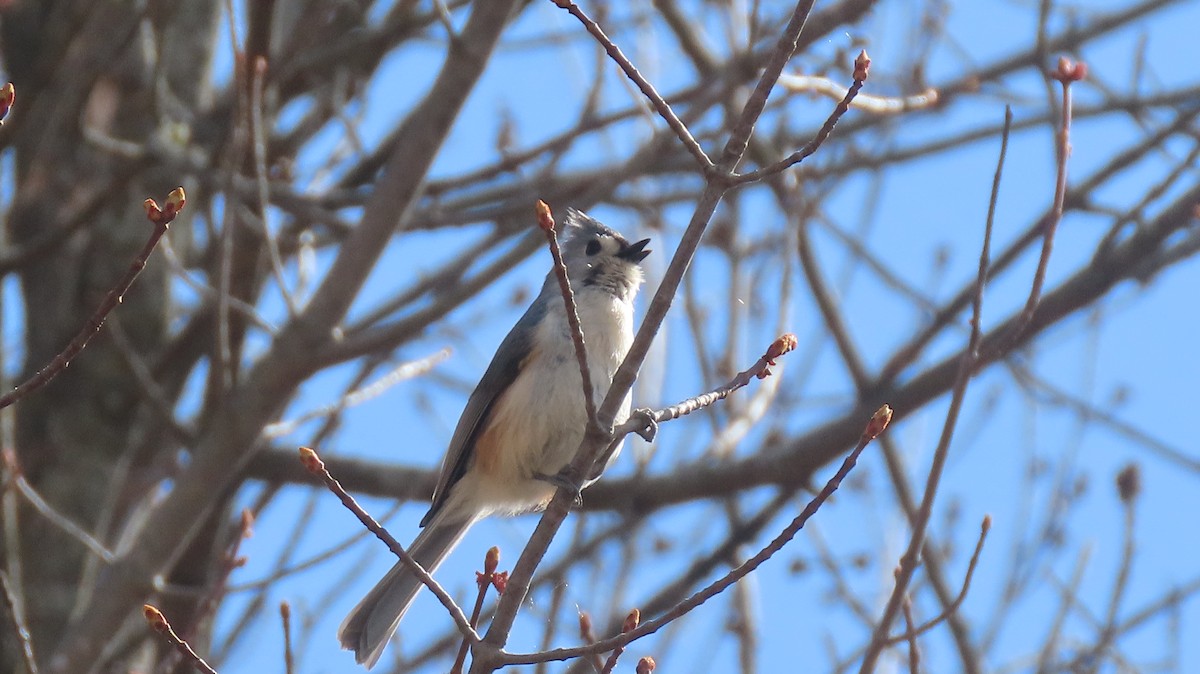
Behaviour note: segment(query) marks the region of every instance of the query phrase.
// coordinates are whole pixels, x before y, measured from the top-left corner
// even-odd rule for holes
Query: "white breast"
[[[522,511],[541,505],[553,495],[554,487],[544,483],[533,484],[535,473],[554,475],[569,463],[583,438],[587,421],[580,373],[569,326],[561,301],[555,301],[538,327],[533,349],[519,375],[492,411],[492,422],[505,429],[498,463],[484,485],[493,503],[507,503],[499,510]],[[577,307],[586,343],[595,404],[601,406],[616,370],[632,343],[632,307],[602,290],[584,287],[576,295]],[[618,410],[616,420],[619,424],[628,417],[631,398],[627,395]]]

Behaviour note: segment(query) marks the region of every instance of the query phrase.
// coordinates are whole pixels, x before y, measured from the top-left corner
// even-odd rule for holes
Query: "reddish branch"
[[[769,368],[776,365],[775,360],[796,348],[798,341],[794,334],[786,333],[775,340],[757,362],[745,371],[739,373],[724,385],[714,390],[688,399],[666,408],[634,416],[617,428],[615,434],[618,438],[630,432],[642,433],[647,430],[647,420],[651,425],[676,419],[713,404],[728,397],[733,392],[747,385],[754,379],[764,379],[772,374]]]
[[[218,674],[215,670],[196,653],[188,643],[177,635],[161,611],[150,604],[145,604],[143,608],[143,614],[150,627],[161,635],[189,662],[198,670],[207,674]]]
[[[235,570],[245,565],[246,557],[240,555],[241,545],[253,535],[254,514],[248,509],[242,509],[238,532],[219,564],[219,577],[212,590],[200,604],[199,615],[204,616],[216,610],[218,603],[228,591],[229,579]]]
[[[611,674],[614,670],[618,660],[625,650],[625,645],[623,644],[616,647],[612,652],[601,670],[601,674]],[[637,628],[640,622],[640,611],[635,608],[630,611],[622,625],[621,633],[627,633],[632,631]]]
[[[582,610],[579,614],[579,633],[582,640],[585,644],[593,645],[599,641],[594,632],[592,620],[590,614]],[[603,670],[604,664],[598,653],[590,653],[582,657],[589,659],[593,668],[597,671]]]
[[[1043,243],[1038,265],[1035,272],[1029,296],[1008,341],[1016,341],[1029,325],[1040,301],[1057,229],[1063,217],[1066,196],[1068,159],[1071,152],[1070,137],[1072,110],[1071,84],[1087,77],[1088,67],[1084,62],[1074,63],[1066,57],[1060,57],[1057,69],[1048,76],[1060,82],[1062,89],[1062,109],[1061,122],[1056,135],[1056,153],[1057,163],[1055,187],[1050,217],[1044,225]]]
[[[473,628],[477,627],[488,588],[495,587],[498,593],[502,594],[507,580],[508,572],[497,572],[500,556],[500,548],[493,546],[485,553],[484,572],[476,572],[477,596],[473,608],[470,623]],[[469,640],[464,637],[462,641],[454,664],[450,670],[451,674],[461,674],[470,645]]]
[[[721,578],[677,604],[664,614],[629,631],[588,646],[522,654],[498,654],[497,659],[505,665],[530,664],[546,661],[564,660],[607,651],[620,647],[653,633],[690,612],[748,575],[781,550],[804,526],[839,486],[856,464],[858,458],[867,445],[885,430],[894,414],[892,408],[885,404],[876,411],[863,429],[858,442],[835,474],[787,527],[759,552]]]
[[[243,541],[251,537],[254,517],[250,510],[243,509],[240,520],[239,529],[236,536],[218,563],[218,576],[211,588],[199,601],[189,629],[185,630],[184,639],[195,639],[196,631],[206,618],[214,614],[220,600],[224,598],[228,591],[230,577],[235,570],[245,565],[246,558],[239,553]],[[164,664],[160,668],[167,671],[175,669],[176,660],[169,660]]]
[[[313,449],[300,446],[299,451],[301,463],[308,472],[321,479],[325,484],[358,519],[366,528],[387,545],[390,550],[406,564],[410,571],[432,592],[448,611],[464,637],[474,645],[481,640],[465,615],[446,591],[396,540],[393,536],[365,511],[328,471],[324,463]]]
[[[731,180],[736,184],[754,182],[781,172],[799,163],[816,152],[832,132],[838,122],[850,108],[851,103],[864,85],[868,76],[871,60],[863,49],[854,61],[853,83],[845,95],[813,138],[804,147],[785,158],[775,163],[750,172],[735,175]]]
[[[280,612],[284,641],[284,652],[285,674],[294,674],[295,670],[295,665],[292,642],[291,631],[291,616],[290,605],[286,600],[280,603]]]
[[[165,206],[161,207],[151,198],[144,202],[148,218],[155,226],[149,238],[124,275],[107,294],[94,314],[88,319],[83,328],[51,362],[31,377],[0,398],[0,409],[7,407],[48,383],[68,366],[71,360],[85,348],[91,339],[101,328],[106,317],[122,300],[124,295],[144,268],[150,255],[160,240],[166,234],[169,225],[187,202],[183,187],[178,187],[168,195]]]
[[[554,263],[554,268],[565,306],[567,319],[570,327],[582,381],[586,412],[590,426],[595,426],[597,419],[597,412],[589,364],[587,360],[586,343],[576,305],[575,299],[557,238],[555,222],[550,208],[544,201],[538,200],[535,205],[538,224],[545,234]]]
[[[574,3],[567,0],[551,0],[559,7],[566,10],[578,19],[588,31],[601,45],[609,56],[638,88],[663,118],[703,169],[713,168],[713,163],[697,142],[688,129],[650,82],[645,79],[620,49],[603,31],[597,23],[590,18]]]

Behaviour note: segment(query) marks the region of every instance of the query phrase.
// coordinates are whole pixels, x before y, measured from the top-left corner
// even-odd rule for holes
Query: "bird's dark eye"
[[[601,242],[597,239],[591,239],[587,244],[585,251],[586,255],[593,256],[597,254],[601,249]]]

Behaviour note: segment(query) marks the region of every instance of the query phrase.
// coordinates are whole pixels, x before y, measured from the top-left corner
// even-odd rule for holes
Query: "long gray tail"
[[[392,567],[389,571],[346,617],[339,628],[338,638],[343,649],[355,651],[356,663],[363,664],[369,669],[375,665],[403,616],[422,587],[422,583],[402,561]],[[409,554],[424,568],[431,573],[437,568],[449,552],[455,547],[472,524],[473,519],[459,522],[433,522],[423,530],[408,549]]]

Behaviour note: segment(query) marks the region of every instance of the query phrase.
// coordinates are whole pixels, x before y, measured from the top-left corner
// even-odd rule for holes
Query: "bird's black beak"
[[[618,257],[631,261],[635,263],[639,263],[653,251],[644,249],[650,243],[650,239],[648,238],[628,245],[619,252]]]

